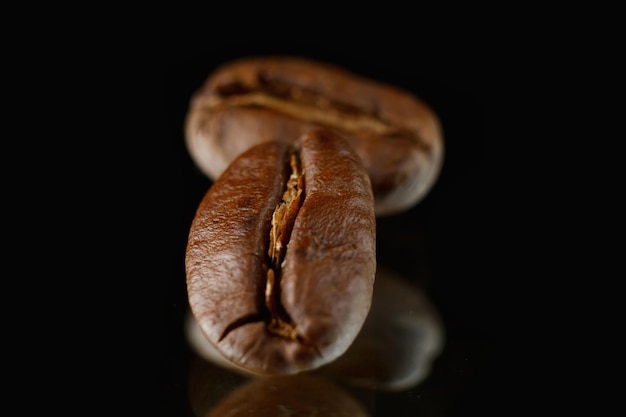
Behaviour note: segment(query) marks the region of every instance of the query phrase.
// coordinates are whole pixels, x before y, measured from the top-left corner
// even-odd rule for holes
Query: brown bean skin
[[[335,359],[347,350],[361,328],[370,308],[376,267],[375,250],[375,219],[370,181],[360,159],[344,139],[330,131],[317,129],[304,134],[292,143],[268,142],[251,148],[235,159],[208,191],[199,206],[190,229],[186,257],[187,282],[190,307],[207,339],[229,360],[246,371],[255,374],[290,374],[316,368]],[[267,257],[272,214],[281,201],[289,175],[289,158],[292,153],[298,155],[303,175],[303,197],[291,229],[280,267],[271,265]],[[287,338],[271,330],[270,320],[281,315],[268,306],[267,295],[268,269],[276,268],[277,287],[270,298],[294,332]]]
[[[393,214],[409,209],[423,199],[435,183],[443,163],[443,134],[437,115],[426,103],[409,92],[396,87],[363,77],[332,64],[292,56],[245,57],[225,64],[215,70],[192,97],[185,123],[185,140],[190,154],[199,168],[212,179],[217,178],[235,157],[256,144],[267,141],[289,141],[317,125],[334,130],[346,138],[364,163],[372,184],[376,214],[380,216]]]

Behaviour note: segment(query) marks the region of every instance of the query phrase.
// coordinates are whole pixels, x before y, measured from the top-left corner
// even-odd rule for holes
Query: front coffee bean
[[[329,130],[314,129],[291,141],[269,141],[252,147],[237,157],[212,185],[201,202],[191,225],[186,255],[187,284],[190,308],[205,336],[225,358],[245,371],[256,374],[291,374],[319,367],[334,360],[346,351],[361,328],[370,308],[376,267],[374,203],[370,180],[361,160],[345,139]]]
[[[408,91],[354,74],[338,66],[297,57],[272,56],[244,58],[225,64],[215,70],[192,98],[185,123],[185,134],[188,150],[198,167],[212,179],[216,179],[237,156],[255,144],[268,141],[288,141],[315,126],[321,126],[336,131],[346,138],[362,160],[370,177],[375,199],[376,215],[388,215],[406,210],[421,200],[433,186],[441,169],[443,157],[443,139],[438,117],[428,105]]]

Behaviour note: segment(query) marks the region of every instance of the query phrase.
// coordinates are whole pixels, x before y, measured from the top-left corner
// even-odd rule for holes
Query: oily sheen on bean
[[[319,367],[334,360],[346,351],[361,328],[370,309],[376,266],[375,241],[375,217],[371,184],[362,162],[346,140],[329,130],[314,129],[290,142],[264,142],[249,149],[235,159],[210,188],[201,202],[191,225],[186,254],[187,283],[190,308],[205,336],[226,359],[247,372],[266,375],[291,374]]]
[[[442,130],[437,116],[428,104],[408,91],[361,76],[333,64],[292,56],[266,56],[241,58],[224,64],[213,71],[191,99],[185,122],[185,139],[190,154],[198,167],[212,179],[217,178],[238,155],[258,143],[269,141],[289,141],[307,131],[313,126],[319,126],[336,131],[345,137],[362,160],[371,179],[377,215],[390,215],[409,209],[420,201],[433,186],[441,169],[444,151]]]

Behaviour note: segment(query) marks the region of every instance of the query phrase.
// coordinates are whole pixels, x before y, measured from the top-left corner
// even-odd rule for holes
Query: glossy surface
[[[489,209],[485,190],[486,130],[488,115],[484,114],[475,96],[466,90],[463,83],[429,77],[420,71],[420,66],[400,57],[385,54],[384,59],[322,50],[313,48],[316,57],[333,60],[378,79],[393,82],[425,99],[439,115],[446,140],[446,159],[439,179],[430,192],[419,204],[406,212],[377,220],[377,259],[380,265],[392,268],[426,294],[441,316],[445,329],[445,343],[440,355],[433,361],[429,375],[415,386],[393,392],[343,385],[365,408],[370,416],[456,416],[480,413],[495,399],[488,398],[495,376],[492,355],[500,321],[494,313],[488,274],[489,253],[484,251]],[[171,63],[167,68],[165,82],[165,105],[168,116],[168,135],[181,175],[175,180],[182,193],[177,252],[171,255],[179,274],[168,277],[166,304],[169,312],[166,353],[163,363],[163,415],[181,417],[198,416],[191,400],[191,380],[199,360],[213,386],[199,390],[205,404],[215,404],[247,380],[240,375],[202,361],[190,346],[184,331],[188,305],[182,260],[189,226],[200,200],[211,183],[194,165],[185,147],[182,127],[190,96],[201,84],[209,72],[222,62],[239,56],[235,51],[222,51],[206,54],[200,61]]]
[[[316,368],[333,361],[349,347],[364,322],[370,307],[376,266],[375,247],[376,226],[370,182],[360,160],[344,139],[327,130],[315,130],[303,135],[296,143],[297,153],[283,143],[266,142],[249,149],[237,158],[212,186],[202,200],[191,225],[186,257],[187,281],[190,307],[202,330],[217,349],[237,365],[255,374],[268,375],[291,374]],[[293,179],[293,190],[287,191],[287,179]]]

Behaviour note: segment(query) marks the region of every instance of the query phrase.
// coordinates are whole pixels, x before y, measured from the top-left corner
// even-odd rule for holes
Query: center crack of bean
[[[302,203],[304,186],[304,177],[300,166],[300,162],[296,153],[291,153],[290,158],[290,175],[286,183],[281,202],[277,206],[272,215],[271,226],[269,236],[269,245],[268,252],[269,262],[266,280],[265,295],[265,303],[270,315],[267,328],[270,333],[283,337],[289,340],[299,340],[295,325],[280,300],[280,282],[286,247],[299,209]]]
[[[408,136],[413,136],[409,131],[392,126],[372,115],[357,110],[342,108],[322,96],[317,96],[309,101],[289,100],[282,97],[278,97],[260,91],[224,98],[209,100],[208,107],[260,107],[267,108],[298,119],[336,128],[349,132],[368,131],[381,135],[395,135],[404,134]],[[296,92],[295,97],[299,97]]]

